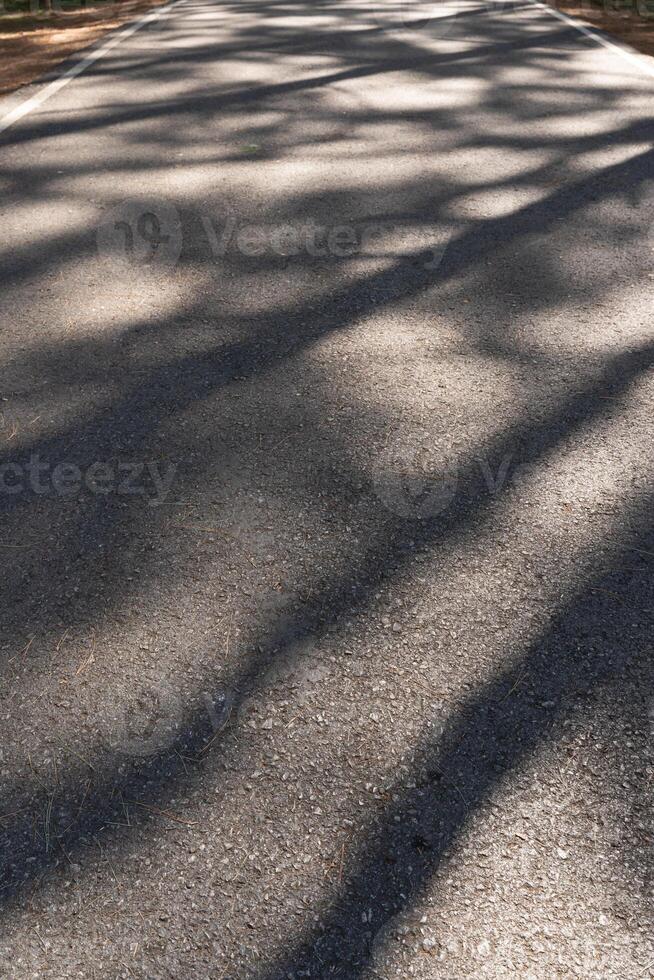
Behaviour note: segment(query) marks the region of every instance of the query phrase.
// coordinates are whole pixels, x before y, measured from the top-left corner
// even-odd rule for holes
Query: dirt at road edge
[[[34,14],[17,12],[0,13],[0,95],[6,94],[41,78],[78,51],[95,43],[105,34],[155,7],[163,4],[166,0],[120,0],[114,3],[105,3],[82,10]]]

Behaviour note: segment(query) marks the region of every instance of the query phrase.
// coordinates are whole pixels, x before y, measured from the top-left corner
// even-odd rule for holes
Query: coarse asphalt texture
[[[0,502],[2,574],[0,750],[0,978],[215,980],[654,977],[652,831],[654,472],[654,167],[653,76],[528,2],[423,4],[359,0],[180,0],[0,136],[1,242]],[[38,87],[0,104],[2,115]]]

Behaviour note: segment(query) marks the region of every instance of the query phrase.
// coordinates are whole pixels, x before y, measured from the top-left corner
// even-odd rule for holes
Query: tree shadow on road
[[[542,36],[516,40],[503,20],[490,28],[499,38],[450,55],[422,54],[405,41],[370,30],[339,50],[344,34],[332,37],[330,54],[341,66],[324,76],[201,94],[200,83],[176,102],[142,103],[25,123],[12,136],[13,148],[77,139],[90,131],[121,133],[118,146],[105,160],[105,174],[128,174],[138,124],[153,125],[139,139],[146,158],[137,165],[158,172],[157,152],[171,145],[180,117],[201,124],[213,114],[228,128],[252,105],[254,114],[289,99],[282,121],[244,120],[230,142],[263,141],[267,150],[253,167],[310,152],[340,153],[347,140],[359,140],[360,165],[373,165],[382,142],[367,129],[406,122],[407,139],[387,152],[398,167],[417,139],[423,153],[473,153],[493,144],[527,157],[515,174],[464,174],[423,183],[420,162],[401,180],[389,174],[377,185],[284,190],[263,209],[242,196],[232,204],[240,214],[297,223],[309,217],[362,225],[380,216],[448,242],[442,261],[430,266],[428,247],[373,263],[306,256],[213,257],[201,251],[198,213],[230,199],[228,194],[188,193],[181,210],[192,232],[176,274],[192,281],[190,298],[175,302],[168,316],[133,318],[103,338],[61,338],[21,350],[9,343],[10,396],[25,402],[23,413],[56,412],[69,393],[94,385],[92,396],[41,435],[7,441],[0,463],[21,464],[29,455],[87,466],[106,459],[173,459],[179,467],[175,496],[199,498],[221,478],[214,509],[198,504],[193,514],[218,522],[234,485],[270,481],[285,499],[284,519],[303,506],[317,525],[323,520],[321,496],[330,501],[337,542],[351,517],[350,499],[362,504],[358,537],[329,569],[308,577],[293,566],[288,592],[271,621],[263,605],[260,567],[247,572],[259,594],[243,616],[243,653],[226,665],[221,682],[234,707],[267,686],[279,660],[346,619],[363,617],[380,582],[399,576],[421,552],[434,555],[497,528],[505,489],[492,501],[473,464],[476,452],[495,460],[517,452],[524,461],[540,467],[581,431],[592,434],[653,367],[652,343],[614,344],[608,353],[592,355],[548,395],[541,376],[570,363],[549,353],[542,332],[526,340],[516,321],[566,309],[571,293],[579,303],[600,303],[624,276],[639,274],[642,218],[617,209],[613,225],[601,209],[639,200],[652,178],[651,119],[634,118],[577,135],[527,130],[543,113],[533,102],[538,79],[558,98],[567,49],[544,54]],[[363,902],[377,930],[418,897],[478,810],[569,718],[579,725],[612,709],[640,726],[649,683],[643,656],[652,597],[647,561],[627,583],[619,572],[580,583],[576,596],[563,603],[549,629],[448,718],[442,738],[416,746],[417,788],[396,787],[399,798],[354,846],[351,865],[319,934],[308,931],[260,973],[269,978],[300,972],[358,978],[369,963],[372,937]],[[328,422],[342,392],[318,356],[323,345],[388,312],[424,309],[443,321],[452,321],[471,354],[527,366],[536,395],[506,423],[479,436],[461,462],[457,497],[449,511],[419,522],[389,514],[375,499],[346,432]],[[17,549],[3,579],[3,637],[8,670],[20,648],[32,674],[13,677],[19,686],[45,669],[29,637],[46,637],[50,652],[64,630],[93,631],[159,590],[182,588],[198,571],[221,581],[232,557],[205,559],[189,548],[179,563],[157,553],[183,536],[170,511],[138,498],[94,497],[74,501],[19,495],[2,497],[2,544]],[[96,750],[93,776],[75,764],[58,770],[55,787],[23,774],[4,789],[8,810],[3,835],[5,900],[15,900],[59,862],[79,859],[89,841],[102,836],[130,800],[139,800],[141,825],[198,781],[221,752],[247,753],[249,736],[235,722],[219,741],[208,711],[195,707],[171,743],[137,761]],[[426,84],[466,78],[480,85],[480,95],[454,119],[449,108],[356,107],[344,123],[341,106],[329,104],[340,83],[409,70]],[[83,219],[75,229],[36,236],[10,250],[1,276],[11,301],[88,258],[96,228]],[[4,173],[13,206],[77,196],[67,179],[91,175],[93,161],[55,176],[50,161],[25,164],[12,155]],[[651,501],[646,496],[615,527],[623,547],[651,548]],[[614,280],[565,263],[577,238],[597,239],[600,228],[605,236],[600,259],[612,267]],[[320,42],[257,24],[229,43],[236,54],[269,29],[271,60],[286,43],[304,53]],[[305,141],[300,126],[288,133],[289,119],[305,90],[319,94],[323,137]],[[377,405],[354,397],[355,425],[377,437],[396,422]],[[590,85],[577,93],[590,117],[615,109],[621,97]],[[471,196],[488,192],[513,205],[476,220],[466,209]],[[531,77],[508,94],[495,79],[517,59]],[[484,111],[502,119],[495,131],[481,138],[475,124]],[[618,160],[580,168],[580,157],[611,150]],[[547,123],[570,120],[581,108],[555,107],[545,114]],[[234,164],[244,155],[235,146],[202,162]],[[289,375],[301,388],[302,400],[278,394]],[[560,264],[546,245],[555,234],[563,244]],[[522,207],[509,197],[518,187],[530,193]],[[197,63],[210,65],[216,52],[207,46]],[[33,828],[48,813],[48,836]],[[606,596],[630,589],[624,605]],[[89,82],[107,84],[100,66]],[[162,52],[162,72],[169,72],[170,54]],[[300,425],[310,429],[312,439],[298,438]],[[209,670],[201,690],[214,689]],[[132,562],[135,540],[146,543]],[[289,451],[276,448],[291,433]],[[562,38],[553,28],[548,45]]]

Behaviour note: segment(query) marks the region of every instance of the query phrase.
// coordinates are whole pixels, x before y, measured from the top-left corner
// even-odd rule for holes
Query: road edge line
[[[610,40],[594,29],[585,25],[573,17],[563,13],[543,0],[530,0],[531,4],[570,26],[594,42],[616,53],[629,62],[636,65],[647,75],[654,78],[654,64],[650,65],[646,60],[647,56],[641,56],[636,52]]]
[[[130,37],[147,24],[159,19],[162,15],[170,10],[179,0],[172,0],[172,2],[165,4],[132,22],[127,27],[117,29],[118,33],[112,33],[109,39],[75,63],[34,95],[18,105],[0,118],[0,135],[35,109],[41,106],[71,81],[104,56],[122,41]]]

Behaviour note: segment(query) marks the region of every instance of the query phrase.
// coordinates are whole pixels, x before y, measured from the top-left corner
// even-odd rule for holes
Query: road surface
[[[283,978],[654,977],[650,895],[652,880],[652,687],[654,170],[651,62],[602,46],[533,3],[424,5],[290,0],[180,0],[42,99],[39,85],[0,103],[0,119],[35,98],[1,135],[0,536],[2,595],[0,972],[3,977],[276,980]]]

